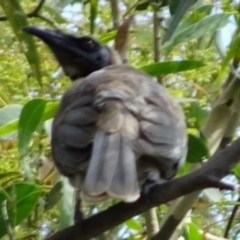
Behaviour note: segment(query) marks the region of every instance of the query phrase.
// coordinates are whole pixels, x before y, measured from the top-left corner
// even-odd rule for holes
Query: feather
[[[131,146],[131,142],[127,139],[123,137],[122,136],[120,143],[118,155],[118,160],[116,170],[110,186],[108,190],[107,191],[110,195],[117,198],[122,199],[127,202],[131,202],[137,200],[140,194],[140,193],[136,171],[136,164],[135,155],[133,151]]]
[[[85,107],[74,109],[68,112],[65,117],[64,122],[67,122],[65,123],[70,124],[78,126],[84,125],[96,122],[96,121],[98,117],[98,113],[93,107],[89,106],[85,106]]]
[[[120,138],[118,134],[109,134],[103,131],[98,131],[95,136],[93,144],[93,148],[89,166],[84,184],[84,188],[88,195],[95,196],[99,195],[107,191],[111,183],[117,164],[118,158],[117,154],[119,145]]]
[[[72,125],[66,124],[62,124],[56,133],[56,138],[62,139],[61,140],[61,144],[67,146],[78,148],[86,147],[92,140],[94,136],[95,130],[95,126],[93,125],[89,125],[80,127]]]

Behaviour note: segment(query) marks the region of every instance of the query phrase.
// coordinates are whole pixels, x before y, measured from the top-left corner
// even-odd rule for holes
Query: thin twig
[[[34,10],[29,13],[28,13],[25,15],[29,18],[39,18],[43,20],[53,26],[56,27],[54,22],[46,17],[41,15],[40,12],[45,2],[45,0],[40,0],[39,4],[38,4]],[[8,20],[7,16],[0,16],[0,21],[6,21]]]
[[[41,0],[34,10],[29,13],[26,14],[26,15],[28,18],[37,17],[39,12],[40,12],[41,9],[45,1],[46,0]],[[9,19],[5,16],[0,16],[0,21],[5,21]]]
[[[234,220],[236,214],[239,208],[239,204],[236,204],[233,208],[232,212],[226,227],[224,235],[225,238],[228,238],[229,232],[232,226],[232,224]],[[238,203],[240,200],[240,195],[237,201]]]

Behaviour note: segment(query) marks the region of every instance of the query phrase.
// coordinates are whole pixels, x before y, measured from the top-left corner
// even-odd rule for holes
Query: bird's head
[[[82,77],[85,77],[93,72],[101,69],[106,66],[111,65],[115,63],[114,55],[112,51],[107,46],[103,45],[91,37],[88,36],[78,37],[68,34],[66,34],[58,30],[53,30],[42,28],[30,26],[23,29],[23,30],[28,33],[32,34],[39,38],[48,45],[54,54],[57,60],[63,69],[66,75],[73,81],[78,79]]]

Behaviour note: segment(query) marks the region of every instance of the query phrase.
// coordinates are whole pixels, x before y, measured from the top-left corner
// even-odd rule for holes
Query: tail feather
[[[94,140],[94,144],[92,155],[85,180],[84,184],[83,195],[86,195],[86,197],[98,197],[99,195],[106,194],[113,197],[123,200],[127,202],[135,201],[139,196],[139,189],[137,177],[136,168],[135,155],[131,147],[131,144],[129,140],[118,133],[107,133],[103,131],[98,131],[95,136]]]
[[[117,148],[119,145],[120,138],[115,136],[112,134],[108,134],[102,131],[98,131],[95,136],[93,146],[92,154],[90,162],[84,184],[85,192],[89,195],[93,196],[97,196],[102,194],[107,191],[111,183],[116,167],[118,158],[116,154],[118,150]]]
[[[121,137],[121,140],[119,148],[118,156],[118,160],[116,170],[110,186],[108,190],[109,195],[113,196],[117,198],[122,199],[127,202],[131,202],[136,200],[139,196],[139,189],[137,177],[136,168],[135,155],[131,147],[131,143],[130,142],[127,138]]]

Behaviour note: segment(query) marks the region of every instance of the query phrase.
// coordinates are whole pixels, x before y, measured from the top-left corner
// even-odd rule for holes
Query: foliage
[[[24,0],[0,0],[0,26],[1,30],[0,45],[0,173],[0,238],[7,239],[12,235],[17,239],[39,239],[54,231],[72,224],[72,217],[74,197],[73,191],[66,180],[60,177],[53,166],[49,144],[52,120],[63,92],[71,83],[61,72],[52,55],[45,45],[21,31],[22,27],[29,25],[39,25],[50,28],[55,27],[80,35],[92,35],[102,42],[111,44],[116,34],[113,22],[134,15],[134,20],[131,28],[128,52],[129,61],[134,66],[158,78],[183,105],[185,112],[189,135],[189,151],[186,163],[178,175],[188,174],[195,164],[207,159],[212,153],[208,138],[204,132],[203,127],[217,98],[228,83],[239,77],[237,70],[239,62],[239,14],[240,5],[239,1],[221,0],[214,2],[202,0],[170,1],[155,1],[111,0],[118,4],[119,17],[114,16],[113,5],[108,1],[87,0],[83,1],[74,0],[42,1]],[[238,197],[237,193],[218,192],[210,194],[221,194],[217,201],[204,192],[200,194],[192,209],[190,219],[184,225],[180,234],[186,239],[208,239],[203,235],[207,232],[217,236],[223,236],[230,214]],[[143,216],[137,216],[102,235],[99,239],[146,239],[145,221]],[[220,140],[236,137],[239,117],[238,103],[232,111],[238,116],[229,132],[224,132]],[[89,216],[113,204],[114,200],[110,200],[97,206],[84,206],[84,215]],[[239,217],[237,213],[227,233],[231,239],[239,239],[238,221]],[[159,223],[170,207],[161,205],[156,211]],[[229,177],[231,181],[239,182],[239,164]],[[158,35],[153,34],[154,23],[157,19]],[[161,52],[157,55],[156,42]],[[240,93],[238,92],[232,98],[236,99]],[[157,56],[161,61],[154,62]],[[224,129],[230,128],[225,123]]]

